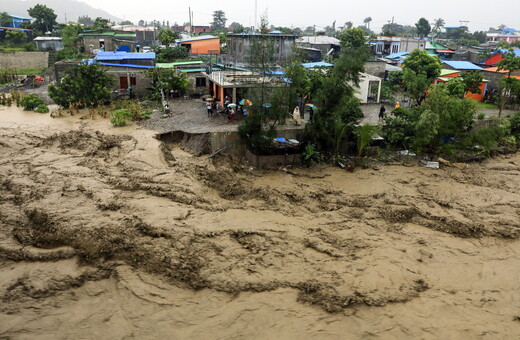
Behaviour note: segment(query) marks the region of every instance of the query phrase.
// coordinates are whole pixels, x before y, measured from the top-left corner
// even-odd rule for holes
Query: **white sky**
[[[318,29],[336,22],[336,27],[341,26],[348,21],[352,21],[354,26],[363,25],[363,19],[369,16],[373,19],[371,27],[377,34],[383,25],[394,17],[396,23],[413,25],[421,17],[425,17],[431,22],[436,18],[443,18],[448,26],[458,26],[461,20],[468,21],[469,31],[483,30],[503,24],[520,30],[520,0],[499,0],[495,2],[479,0],[441,0],[431,1],[409,0],[394,1],[382,0],[319,0],[315,1],[301,0],[257,0],[258,18],[266,9],[270,24],[277,26],[299,27],[304,28],[315,24]],[[188,6],[194,11],[194,25],[208,25],[212,20],[211,16],[214,10],[223,10],[228,20],[227,24],[236,21],[246,26],[254,25],[255,0],[227,0],[218,2],[209,0],[183,1],[150,0],[142,1],[113,0],[82,0],[94,7],[103,9],[116,16],[136,22],[140,19],[149,20],[169,20],[172,25],[175,21],[180,24],[188,21]]]

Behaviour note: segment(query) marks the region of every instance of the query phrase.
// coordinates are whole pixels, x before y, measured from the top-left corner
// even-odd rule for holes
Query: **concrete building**
[[[190,32],[195,35],[198,35],[211,32],[210,26],[196,26],[182,25],[178,25],[176,26],[172,26],[171,29],[175,31],[188,33]]]
[[[355,90],[355,97],[359,99],[361,104],[372,103],[380,103],[380,96],[382,80],[380,77],[375,76],[365,73],[360,73],[359,76],[360,79],[359,86],[354,88]]]
[[[411,52],[416,49],[425,50],[426,45],[426,41],[421,39],[410,38],[404,37],[389,37],[381,36],[376,39],[371,41],[374,48],[374,52],[379,56],[384,56],[401,52]]]
[[[17,28],[21,28],[21,25],[24,23],[30,23],[32,19],[30,18],[22,17],[9,14],[7,15],[12,19],[12,23],[6,27]]]
[[[58,51],[64,49],[63,43],[61,37],[38,37],[34,39],[33,39],[36,43],[37,49],[41,51]]]
[[[252,49],[255,39],[259,39],[262,38],[267,39],[274,44],[274,49],[273,62],[281,62],[289,58],[293,52],[292,48],[296,40],[296,36],[287,34],[271,33],[262,35],[257,33],[242,33],[238,34],[228,34],[228,45],[230,56],[230,61],[235,61],[241,63],[249,63],[252,53]]]
[[[312,48],[317,49],[321,51],[322,59],[326,55],[338,56],[340,49],[340,40],[336,38],[332,37],[324,36],[304,36],[306,37],[301,37],[296,40],[297,46]]]
[[[510,28],[503,28],[505,29],[501,29],[497,32],[487,33],[486,36],[486,41],[489,42],[493,42],[504,41],[509,42],[520,41],[520,31]]]
[[[97,51],[122,51],[131,52],[135,51],[136,39],[136,32],[116,31],[98,31],[96,32],[86,32],[79,34],[86,52],[93,54]]]

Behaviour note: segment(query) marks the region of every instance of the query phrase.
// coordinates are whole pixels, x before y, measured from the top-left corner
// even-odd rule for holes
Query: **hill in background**
[[[57,15],[57,21],[60,23],[65,23],[65,15],[68,22],[77,22],[78,16],[87,15],[94,19],[98,17],[109,19],[117,23],[123,20],[101,9],[96,9],[85,3],[80,1],[70,0],[30,0],[26,1],[18,0],[0,0],[0,11],[4,11],[10,14],[25,17],[29,17],[27,10],[37,4],[43,4],[50,8],[52,8]]]

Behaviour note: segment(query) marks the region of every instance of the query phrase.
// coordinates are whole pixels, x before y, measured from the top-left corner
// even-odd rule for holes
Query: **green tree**
[[[82,107],[92,107],[104,104],[110,101],[111,92],[110,88],[114,80],[101,66],[95,65],[79,64],[66,70],[60,82],[49,85],[49,95],[55,103],[65,108],[69,107],[73,104]]]
[[[51,31],[58,25],[56,20],[57,16],[52,9],[44,5],[38,4],[33,7],[28,9],[28,14],[35,20],[32,22],[32,26],[35,31],[40,34],[44,34],[49,31]]]
[[[188,50],[183,46],[177,46],[173,47],[159,48],[156,52],[156,62],[163,63],[173,62],[180,59],[184,59],[188,57]]]
[[[245,30],[244,26],[237,22],[234,22],[230,24],[230,28],[234,29],[233,30],[233,33],[241,33],[245,32]]]
[[[419,106],[425,98],[427,89],[440,74],[441,66],[440,60],[435,57],[429,55],[424,51],[417,49],[410,53],[403,63],[403,79],[406,90]]]
[[[3,27],[11,27],[13,22],[12,18],[9,16],[7,12],[0,12],[0,26]]]
[[[481,84],[483,80],[482,74],[478,71],[470,71],[462,74],[461,77],[463,81],[464,85],[464,91],[466,92],[470,92],[475,94],[479,94],[482,92],[480,88]]]
[[[65,47],[76,47],[78,42],[80,38],[79,35],[83,30],[83,26],[79,24],[66,24],[61,30],[61,35],[63,43]]]
[[[128,20],[123,20],[125,21],[122,21],[118,24],[123,25],[134,25],[133,22],[132,22]]]
[[[158,38],[162,45],[166,45],[167,46],[175,42],[175,40],[179,38],[180,36],[179,32],[173,30],[169,28],[164,28],[159,31]]]
[[[148,76],[152,81],[152,98],[157,100],[161,100],[161,88],[165,94],[169,93],[172,91],[178,91],[183,94],[188,88],[189,84],[189,80],[185,74],[181,72],[176,73],[173,69],[156,68],[148,70]]]
[[[109,24],[109,20],[101,17],[97,17],[94,22],[93,26],[93,30],[105,30],[110,28]]]
[[[366,45],[366,41],[365,34],[361,29],[357,28],[353,28],[351,29],[347,29],[338,36],[338,38],[341,42],[341,46],[344,48],[359,48]]]
[[[345,21],[344,29],[351,29],[353,27],[353,23],[351,21],[347,21],[346,23]]]
[[[27,36],[25,32],[21,31],[7,31],[5,37],[6,41],[13,46],[21,44],[27,41]]]
[[[511,76],[512,72],[520,70],[520,56],[516,56],[516,55],[513,49],[509,49],[506,53],[503,54],[502,59],[497,65],[499,70],[504,70],[508,71],[507,77],[500,80],[500,104],[499,115],[501,115],[503,109],[506,105],[508,101],[512,91],[516,83],[516,79]]]
[[[418,22],[415,25],[419,37],[425,37],[431,32],[431,28],[430,24],[427,19],[423,18],[420,18]]]
[[[441,18],[437,18],[439,19],[434,19],[434,24],[433,31],[437,33],[441,31],[439,30],[445,25],[445,21]]]
[[[225,31],[226,29],[226,24],[227,20],[225,16],[225,12],[221,10],[217,10],[213,12],[213,21],[210,28],[212,31],[219,30]]]

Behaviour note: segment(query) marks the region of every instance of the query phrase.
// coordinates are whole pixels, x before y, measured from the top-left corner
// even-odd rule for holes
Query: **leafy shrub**
[[[114,126],[124,126],[126,125],[128,121],[132,120],[132,116],[131,112],[127,109],[119,109],[114,111],[113,111],[111,120],[110,121],[113,125]]]
[[[487,115],[483,112],[479,113],[477,117],[479,120],[483,120],[486,116]]]
[[[467,147],[472,147],[478,145],[489,149],[496,148],[501,140],[505,137],[510,133],[510,122],[506,119],[495,117],[491,121],[489,126],[484,127],[477,129],[475,129],[468,133],[467,137],[464,139],[463,144]]]
[[[509,116],[510,127],[510,131],[511,135],[517,136],[520,137],[520,112],[518,112],[513,115]]]
[[[312,164],[320,163],[322,162],[322,158],[320,153],[316,150],[315,146],[311,144],[307,144],[303,153],[302,152],[302,157],[303,163],[309,166],[314,165]]]
[[[40,113],[47,113],[49,112],[49,108],[45,104],[41,104],[39,105],[38,105],[36,109],[33,111]]]
[[[29,94],[24,96],[22,100],[21,99],[20,104],[24,110],[31,111],[35,110],[38,106],[43,105],[45,105],[44,101],[38,96],[34,94]]]

